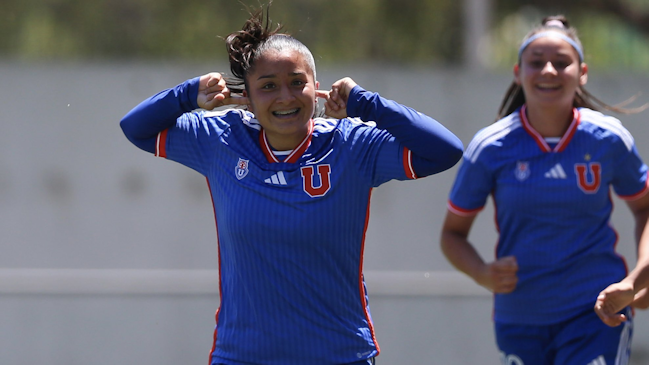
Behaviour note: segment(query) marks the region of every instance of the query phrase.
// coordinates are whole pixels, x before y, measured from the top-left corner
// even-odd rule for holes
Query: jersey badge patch
[[[239,181],[240,180],[242,179],[248,174],[249,170],[248,167],[249,161],[241,158],[239,158],[238,162],[235,168],[235,175]]]
[[[514,173],[517,180],[522,181],[526,180],[529,177],[530,173],[529,163],[525,161],[517,161],[516,169],[515,169]]]

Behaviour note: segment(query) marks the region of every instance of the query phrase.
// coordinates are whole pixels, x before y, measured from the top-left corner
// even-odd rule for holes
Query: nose
[[[544,66],[542,70],[542,73],[547,73],[556,74],[556,70],[553,65],[552,62],[548,61]]]
[[[295,96],[290,86],[286,85],[285,85],[280,88],[280,91],[278,99],[279,102],[287,103],[292,101],[295,100]]]

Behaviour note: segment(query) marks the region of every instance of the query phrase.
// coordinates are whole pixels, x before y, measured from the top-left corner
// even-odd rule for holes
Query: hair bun
[[[545,22],[544,26],[549,27],[556,27],[564,29],[566,29],[566,25],[561,20],[557,19],[552,19]]]

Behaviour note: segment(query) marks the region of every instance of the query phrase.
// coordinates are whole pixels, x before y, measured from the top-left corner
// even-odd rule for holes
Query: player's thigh
[[[555,364],[560,365],[628,365],[632,336],[633,320],[631,310],[627,308],[626,312],[628,321],[616,327],[609,327],[602,322],[592,309],[568,323],[556,337],[558,347]]]
[[[495,323],[495,336],[500,355],[502,365],[552,365],[552,355],[548,352],[549,336],[549,332],[547,328],[543,326],[537,326],[497,323]]]

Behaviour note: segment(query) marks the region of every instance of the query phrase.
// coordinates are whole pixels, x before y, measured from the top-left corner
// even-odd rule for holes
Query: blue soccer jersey
[[[575,109],[573,121],[563,137],[556,140],[546,140],[535,131],[525,117],[525,106],[515,112],[478,132],[467,148],[449,199],[449,210],[460,215],[473,215],[483,208],[489,195],[493,197],[499,234],[496,257],[515,255],[519,266],[517,287],[511,294],[495,294],[494,317],[497,322],[539,325],[555,323],[567,319],[592,306],[599,292],[607,286],[624,278],[627,271],[625,260],[616,253],[617,234],[611,225],[610,216],[613,208],[609,187],[623,199],[634,199],[647,191],[647,168],[636,151],[633,138],[617,119],[586,108]]]
[[[217,228],[221,302],[217,313],[211,364],[356,364],[366,362],[379,353],[370,314],[363,276],[363,252],[372,188],[392,179],[406,180],[429,175],[448,169],[462,157],[462,143],[454,134],[432,118],[357,86],[350,91],[346,111],[350,118],[310,120],[308,132],[302,143],[289,153],[273,151],[260,124],[251,113],[238,109],[219,111],[196,111],[200,78],[194,78],[148,98],[122,118],[120,125],[126,137],[139,148],[190,167],[206,176],[213,200]]]
[[[214,204],[218,232],[221,303],[217,316],[216,344],[213,356],[217,363],[233,364],[263,361],[268,364],[309,363],[348,363],[376,355],[378,351],[373,329],[362,276],[363,245],[368,215],[371,188],[391,179],[406,179],[414,177],[408,165],[407,152],[387,133],[352,119],[336,120],[316,119],[312,124],[311,132],[299,147],[281,162],[271,151],[262,130],[252,114],[241,110],[184,114],[176,127],[161,133],[158,154],[193,168],[207,177]]]

